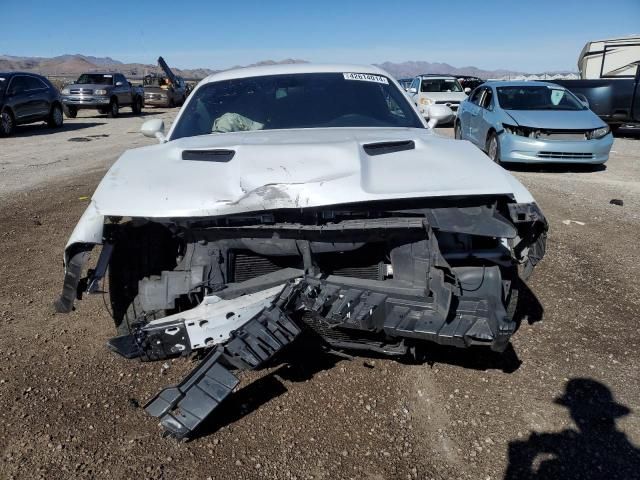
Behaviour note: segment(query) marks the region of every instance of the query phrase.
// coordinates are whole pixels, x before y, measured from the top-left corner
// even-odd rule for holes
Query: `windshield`
[[[512,110],[566,110],[570,111],[585,110],[586,108],[572,93],[562,88],[556,88],[549,86],[508,86],[508,87],[497,87],[498,102],[503,109]]]
[[[423,78],[421,86],[421,92],[462,92],[463,90],[457,79],[433,79]]]
[[[79,84],[88,84],[111,85],[113,82],[113,75],[109,74],[81,74],[76,83]]]
[[[383,76],[353,73],[309,73],[254,77],[221,81],[207,84],[198,89],[186,106],[173,132],[172,139],[215,133],[254,130],[340,127],[402,127],[423,128],[423,125],[407,100],[405,94]]]
[[[150,75],[148,75],[144,77],[143,82],[144,86],[161,86],[168,85],[170,82],[168,78],[160,76]]]

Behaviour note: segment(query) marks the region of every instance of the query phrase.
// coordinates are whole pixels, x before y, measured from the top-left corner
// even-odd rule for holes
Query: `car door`
[[[632,113],[632,117],[635,121],[640,122],[640,65],[638,65],[637,68],[635,80],[635,91],[633,97]]]
[[[469,101],[465,103],[465,112],[466,110],[465,120],[463,120],[463,136],[478,146],[478,138],[476,133],[477,125],[477,118],[481,113],[480,101],[484,93],[485,87],[479,87],[473,91]]]
[[[470,118],[470,112],[469,107],[470,101],[473,96],[475,92],[471,92],[469,96],[463,101],[461,103],[458,110],[457,116],[460,127],[461,139],[467,139],[468,137],[469,126]]]
[[[7,89],[8,100],[6,103],[9,105],[13,112],[17,123],[19,123],[27,121],[34,116],[34,110],[33,103],[29,97],[27,86],[26,77],[23,75],[16,75],[12,77]]]
[[[34,117],[43,118],[47,117],[50,109],[49,88],[42,80],[34,76],[27,76],[26,79],[28,96]]]
[[[131,88],[124,76],[120,74],[116,74],[114,78],[115,86],[115,91],[120,105],[128,105],[132,103],[131,96]]]
[[[494,115],[493,110],[493,90],[489,87],[481,87],[482,93],[479,102],[480,109],[478,115],[472,116],[471,123],[471,127],[474,133],[476,140],[476,144],[482,148],[486,145],[487,134],[489,130],[493,125],[493,119]]]

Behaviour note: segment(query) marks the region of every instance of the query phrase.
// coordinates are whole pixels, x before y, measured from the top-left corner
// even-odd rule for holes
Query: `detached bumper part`
[[[218,362],[224,353],[220,347],[211,351],[198,367],[178,386],[166,388],[157,394],[145,407],[146,412],[155,417],[160,417],[160,422],[167,434],[172,435],[178,438],[183,438],[196,429],[231,392],[240,381]]]
[[[180,385],[164,389],[144,407],[148,414],[160,418],[160,422],[168,434],[181,438],[188,436],[211,414],[239,383],[238,379],[219,362],[223,360],[241,369],[253,369],[258,368],[273,357],[298,336],[300,330],[282,311],[279,307],[274,305],[251,320],[233,333],[226,345],[217,347],[209,353],[201,363]]]

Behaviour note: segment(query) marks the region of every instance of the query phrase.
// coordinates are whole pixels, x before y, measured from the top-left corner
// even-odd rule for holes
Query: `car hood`
[[[425,98],[430,98],[436,101],[450,101],[461,102],[465,100],[468,96],[463,92],[423,92],[421,93]]]
[[[605,123],[596,115],[592,111],[588,110],[570,111],[530,110],[504,110],[519,126],[523,126],[535,128],[548,129],[568,130],[595,129],[605,126]]]
[[[330,128],[324,129],[279,130],[214,134],[180,139],[161,144],[128,151],[112,166],[99,185],[92,199],[92,207],[98,215],[144,217],[188,217],[215,216],[272,209],[316,207],[358,202],[433,197],[510,194],[520,203],[533,202],[531,195],[513,176],[491,161],[469,142],[442,138],[425,129],[397,128]],[[221,149],[235,151],[232,159],[226,162],[183,160],[183,151]],[[375,155],[368,155],[362,146],[370,143],[414,141],[415,149]]]

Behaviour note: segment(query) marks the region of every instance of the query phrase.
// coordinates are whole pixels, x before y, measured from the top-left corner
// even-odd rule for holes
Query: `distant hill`
[[[446,63],[432,63],[424,61],[408,61],[400,63],[385,62],[377,65],[390,73],[397,78],[410,78],[422,74],[444,74],[458,76],[475,76],[484,79],[501,79],[508,78],[520,80],[535,77],[536,79],[550,77],[558,78],[568,76],[575,75],[575,73],[566,71],[556,72],[528,73],[503,69],[492,70],[482,69],[474,66],[456,67]]]
[[[140,78],[146,74],[160,71],[158,65],[133,63],[127,64],[108,57],[97,57],[78,54],[66,54],[52,58],[34,57],[22,57],[6,55],[0,55],[0,71],[23,71],[37,73],[48,76],[66,76],[73,77],[85,72],[101,70],[115,70],[122,73],[131,78]],[[188,79],[201,79],[218,71],[206,68],[188,69],[171,68],[178,75]],[[248,66],[305,63],[305,60],[292,59],[286,59],[281,61],[265,60]]]
[[[78,54],[73,55],[67,54],[51,58],[35,57],[21,57],[6,55],[0,55],[0,71],[27,71],[49,76],[76,76],[82,73],[99,70],[116,70],[132,78],[140,78],[147,73],[159,71],[158,65],[133,63],[127,64],[109,57],[97,57]],[[191,79],[203,78],[215,71],[208,69],[181,70],[173,68],[174,72],[178,75]]]
[[[148,73],[161,71],[155,64],[124,63],[109,57],[101,57],[87,56],[80,54],[67,54],[51,58],[33,57],[21,57],[5,55],[0,55],[0,71],[14,71],[18,70],[38,73],[49,76],[62,76],[73,77],[85,72],[100,70],[113,70],[118,71],[133,79],[139,79]],[[455,67],[446,63],[432,63],[424,61],[407,61],[401,63],[385,62],[378,65],[397,78],[413,77],[419,74],[434,73],[447,74],[460,76],[465,75],[475,76],[486,79],[505,78],[519,79],[526,78],[545,78],[552,76],[558,78],[570,75],[576,75],[569,72],[544,72],[536,74],[508,70],[504,69],[492,70],[481,69],[473,66],[461,67]],[[173,68],[174,72],[178,75],[190,80],[201,79],[218,71],[206,68],[186,69]],[[248,66],[308,63],[304,60],[289,58],[281,61],[265,60]],[[167,61],[171,67],[170,57]]]

